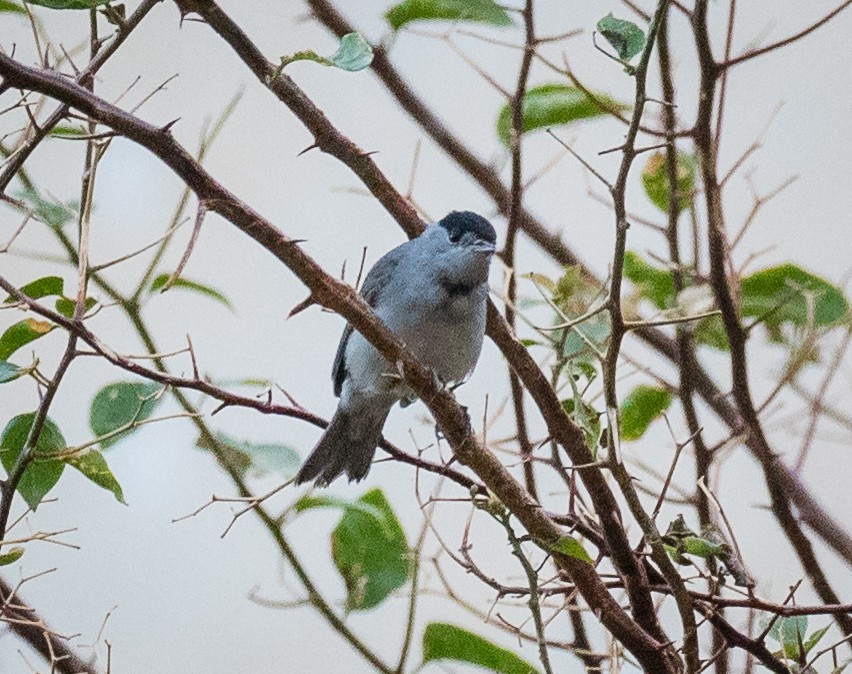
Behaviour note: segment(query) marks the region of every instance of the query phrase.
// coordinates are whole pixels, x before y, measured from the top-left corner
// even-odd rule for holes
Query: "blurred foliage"
[[[480,23],[500,27],[510,26],[514,23],[504,8],[493,0],[405,0],[387,11],[385,17],[388,23],[394,30],[398,30],[406,24],[417,21],[443,21]]]
[[[522,104],[522,133],[607,115],[609,110],[623,111],[629,109],[628,105],[617,101],[605,94],[598,92],[591,92],[592,96],[574,86],[562,84],[544,84],[529,89],[525,92]],[[504,145],[510,146],[512,133],[512,113],[511,104],[507,103],[501,109],[496,122],[497,135]]]
[[[434,622],[427,625],[423,635],[423,664],[438,661],[451,661],[469,663],[498,674],[538,674],[539,670],[510,651],[498,646],[474,633],[451,624]]]
[[[597,22],[597,30],[617,52],[621,60],[628,61],[638,54],[643,50],[646,40],[645,33],[634,22],[615,18],[611,12]]]

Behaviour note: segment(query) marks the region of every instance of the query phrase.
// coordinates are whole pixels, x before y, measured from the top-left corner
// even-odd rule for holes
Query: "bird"
[[[462,384],[474,368],[481,352],[486,323],[489,267],[496,248],[496,231],[487,219],[471,211],[452,211],[441,220],[426,227],[420,235],[389,251],[376,262],[365,278],[360,294],[386,326],[398,336],[423,365],[431,369],[444,385]],[[313,481],[317,487],[325,487],[345,472],[349,482],[361,481],[368,474],[383,427],[393,405],[399,401],[403,407],[416,398],[401,380],[395,367],[360,334],[347,325],[341,338],[332,368],[333,389],[340,402],[324,433],[296,476],[295,484]]]

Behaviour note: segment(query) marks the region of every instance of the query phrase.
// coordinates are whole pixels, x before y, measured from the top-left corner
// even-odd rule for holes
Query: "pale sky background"
[[[112,671],[118,674],[161,672],[368,672],[370,667],[309,608],[271,609],[248,599],[251,592],[273,600],[298,600],[297,586],[266,533],[247,515],[221,540],[232,510],[222,504],[184,522],[171,523],[216,495],[232,495],[233,487],[209,455],[195,448],[193,427],[180,419],[149,426],[108,452],[109,464],[124,488],[128,508],[68,470],[48,503],[21,530],[77,529],[64,538],[79,549],[32,543],[21,562],[2,571],[8,582],[55,567],[56,571],[26,584],[23,594],[61,634],[81,633],[73,642],[87,657],[109,612],[103,635],[112,645]],[[127,108],[167,78],[180,74],[138,112],[143,119],[162,124],[180,116],[173,130],[178,140],[193,149],[205,118],[217,115],[237,90],[245,94],[206,161],[212,175],[291,236],[334,275],[346,259],[353,270],[365,245],[369,265],[405,236],[345,166],[317,151],[296,157],[312,140],[294,116],[259,83],[207,25],[180,21],[175,5],[159,4],[100,74],[97,93],[113,99],[139,74],[141,80],[122,103]],[[737,255],[737,263],[760,252],[750,270],[790,259],[842,285],[850,270],[852,64],[848,43],[852,9],[820,31],[783,51],[738,67],[731,72],[720,161],[722,172],[770,125],[761,146],[726,192],[726,218],[735,232],[752,205],[746,174],[758,192],[768,192],[795,174],[800,179],[764,209]],[[335,405],[328,373],[343,324],[339,317],[313,309],[291,320],[283,319],[307,292],[284,267],[218,216],[209,216],[184,276],[211,284],[228,294],[237,312],[180,290],[152,298],[144,314],[163,350],[181,349],[190,333],[203,371],[218,379],[257,377],[275,380],[311,411],[330,417]],[[369,71],[354,74],[298,62],[287,71],[343,132],[374,155],[379,166],[403,192],[407,187],[416,143],[423,142],[413,195],[428,216],[436,220],[452,209],[470,209],[494,217],[488,198],[405,116]],[[120,138],[113,143],[97,173],[91,257],[97,263],[156,240],[167,223],[182,185],[149,153]],[[482,158],[509,168],[493,127],[503,97],[438,38],[449,26],[419,24],[417,34],[401,33],[390,51],[393,61],[437,112]],[[743,449],[736,449],[723,466],[721,495],[762,596],[779,600],[802,573],[770,515],[760,470]],[[593,181],[568,157],[527,192],[528,205],[602,276],[607,272],[613,236],[612,213],[586,195]],[[555,34],[581,27],[584,34],[546,49],[556,63],[565,50],[576,73],[587,83],[622,100],[632,100],[632,80],[593,48],[590,35],[596,21],[608,12],[636,20],[617,2],[537,2],[539,34]],[[270,59],[303,49],[332,53],[337,40],[306,16],[303,2],[222,2],[223,6]],[[789,35],[830,10],[834,3],[739,3],[733,53]],[[806,480],[838,520],[848,521],[849,432],[825,424],[805,470]],[[87,441],[90,398],[104,383],[128,377],[93,358],[75,362],[51,410],[70,444]],[[332,510],[306,514],[285,531],[325,596],[337,604],[346,595],[329,555],[329,533],[340,515]],[[283,442],[305,456],[320,433],[303,423],[231,409],[214,418],[212,427],[255,441]],[[411,467],[380,462],[361,485],[334,484],[330,493],[352,499],[377,485],[385,491],[413,542],[421,525]],[[39,185],[62,200],[78,197],[83,143],[50,141],[26,165]],[[353,630],[391,662],[403,637],[406,599],[402,596],[347,619]],[[456,621],[536,662],[535,648],[473,618],[444,598],[424,596],[412,664],[419,661],[419,636],[428,620]],[[457,396],[479,420],[488,394],[492,411],[507,394],[505,367],[494,346],[487,342],[477,372]],[[623,125],[599,119],[557,132],[604,173],[612,177],[619,157],[595,154],[620,142]],[[520,52],[457,34],[455,42],[505,88],[514,89]],[[494,576],[519,577],[500,530],[484,519],[474,525],[474,555]],[[676,13],[672,38],[684,118],[691,119],[697,75],[687,25]],[[384,433],[411,452],[410,428],[421,445],[433,439],[421,404],[393,412]],[[70,48],[86,37],[88,14],[37,10],[54,41]],[[31,33],[26,20],[6,14],[0,16],[0,45],[27,63],[35,61]],[[133,354],[142,349],[115,309],[92,320],[92,328],[112,347]],[[797,452],[803,424],[780,425],[803,409],[800,402],[787,397],[769,427],[777,449]],[[381,16],[390,3],[371,0],[346,5],[353,23],[372,41],[389,35]],[[784,360],[778,348],[750,352],[757,399],[771,389]],[[43,663],[9,633],[0,632],[0,672],[30,673],[24,657],[44,672]],[[666,467],[672,444],[660,423],[628,450],[635,458]],[[0,258],[1,274],[19,284],[57,271],[56,264],[6,255]],[[1,422],[38,404],[30,382],[0,386]],[[525,144],[526,173],[530,176],[561,152],[551,138],[539,132]],[[435,515],[451,548],[457,548],[469,505],[447,503]],[[852,595],[849,570],[818,543],[820,557],[844,600]],[[445,564],[469,601],[486,612],[494,599],[491,592]],[[517,269],[558,275],[558,269],[523,240]],[[630,229],[629,248],[665,254],[664,240],[639,226]],[[65,343],[59,330],[36,344],[44,368],[50,372]],[[628,203],[633,212],[662,221],[642,193],[635,165]],[[52,250],[48,233],[30,226],[14,250]],[[129,288],[147,258],[143,257],[108,273],[119,287]],[[845,362],[829,400],[847,409],[851,369]],[[727,3],[714,2],[711,13],[717,55],[721,55]],[[729,379],[725,359],[708,353],[705,360],[725,389]],[[0,240],[6,240],[20,220],[10,209],[1,209]],[[172,270],[190,233],[185,226],[161,270]],[[558,672],[582,672],[577,659],[554,651]],[[535,62],[530,84],[560,81],[558,75]],[[518,42],[519,31],[472,28],[478,34]],[[564,616],[547,633],[556,640],[570,638]],[[297,497],[290,489],[269,504],[274,512]],[[687,486],[692,473],[685,461],[677,479]],[[708,415],[707,437],[718,440],[720,431]],[[270,478],[252,484],[259,493],[277,484]],[[629,338],[627,351],[647,358],[647,353]],[[665,523],[679,511],[669,507],[660,518]],[[191,372],[185,356],[172,366]],[[426,586],[438,587],[433,573],[426,573]],[[501,236],[505,219],[492,218]],[[493,432],[509,431],[508,417]],[[465,496],[449,484],[447,495]],[[652,77],[648,94],[659,95]],[[531,414],[536,437],[541,422]],[[177,411],[171,402],[157,412]],[[430,538],[426,556],[438,548]]]

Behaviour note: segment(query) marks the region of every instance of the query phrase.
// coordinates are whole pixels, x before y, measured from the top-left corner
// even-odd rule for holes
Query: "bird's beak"
[[[492,254],[496,252],[496,245],[486,241],[478,240],[474,242],[473,248],[478,252]]]

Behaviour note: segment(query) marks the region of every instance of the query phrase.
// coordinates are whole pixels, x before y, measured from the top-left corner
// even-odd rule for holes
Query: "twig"
[[[508,513],[496,518],[505,528],[513,553],[519,560],[527,578],[529,589],[528,605],[531,613],[535,627],[539,651],[539,658],[546,674],[554,674],[550,663],[539,601],[538,586],[538,575],[523,551],[520,541],[511,526]]]
[[[545,131],[550,135],[566,150],[574,157],[593,175],[606,186],[611,194],[614,188],[612,184],[590,164],[570,147],[570,146],[560,139],[550,128]]]
[[[525,97],[536,40],[534,20],[533,0],[526,0],[522,14],[524,23],[525,41],[515,92],[510,102],[511,116],[510,143],[512,162],[511,198],[505,246],[503,250],[503,260],[507,269],[507,282],[504,315],[511,329],[515,330],[515,310],[517,286],[515,253],[517,237],[521,224],[521,211],[524,193],[522,169],[522,141]],[[519,449],[523,464],[525,486],[534,499],[538,500],[532,457],[534,449],[529,438],[524,403],[524,393],[519,377],[510,367],[508,373]]]
[[[22,638],[49,663],[53,671],[63,674],[99,674],[92,663],[82,660],[68,644],[66,639],[59,638],[46,624],[29,603],[20,598],[19,589],[10,587],[4,579],[0,577],[0,600],[3,604],[0,614],[15,633]],[[16,606],[11,606],[14,599]]]
[[[180,261],[175,270],[168,278],[164,284],[160,289],[160,292],[166,292],[177,281],[185,266],[188,261],[196,242],[205,216],[207,212],[207,206],[203,201],[199,201],[193,230],[186,248]]]
[[[852,4],[852,0],[846,0],[832,11],[817,21],[806,28],[793,35],[760,48],[754,49],[724,62],[720,64],[720,68],[726,69],[765,54],[779,49],[788,45],[806,36],[826,24]]]
[[[727,250],[721,194],[716,168],[717,158],[713,142],[711,126],[714,97],[706,94],[700,98],[694,137],[700,165],[708,220],[708,240],[712,285],[730,347],[731,370],[733,383],[732,394],[747,431],[751,448],[762,466],[773,512],[823,603],[839,603],[838,597],[821,566],[813,548],[790,504],[787,493],[778,477],[778,457],[769,445],[752,398],[746,352],[747,334],[740,323],[738,309],[727,276]],[[707,24],[707,0],[698,0],[692,22],[701,71],[700,91],[712,93],[720,73],[719,66],[714,62]],[[852,617],[838,616],[838,622],[846,635],[852,632]]]
[[[498,173],[491,166],[477,158],[471,151],[417,95],[395,67],[381,46],[375,46],[372,69],[399,104],[444,151],[462,169],[493,199],[498,212],[507,215],[511,198]],[[780,463],[769,468],[774,481],[783,486],[783,491],[795,505],[804,521],[830,546],[848,562],[852,564],[852,537],[813,496],[797,476]],[[700,364],[693,361],[690,369],[695,391],[732,431],[737,432],[742,428],[742,420],[737,409]],[[522,228],[534,243],[561,265],[580,265],[585,276],[599,283],[562,239],[528,211],[523,210]],[[329,0],[306,0],[313,14],[319,21],[339,37],[357,30],[333,6]],[[634,332],[645,343],[669,361],[679,364],[678,343],[656,328],[643,328]],[[263,61],[241,35],[238,39],[230,35],[232,45],[260,78],[264,72],[260,65]],[[347,154],[341,151],[333,153],[357,173],[368,186],[372,178],[368,172],[361,174],[361,167],[351,163]],[[397,216],[398,210],[379,199],[411,237],[412,228]],[[752,455],[759,456],[761,447],[748,435],[744,440]],[[596,97],[584,87],[569,70],[566,75],[594,101]],[[290,105],[308,127],[313,128],[312,122],[304,118],[304,107]],[[640,126],[641,131],[671,138],[671,131],[660,132]],[[693,132],[689,129],[674,132],[675,137],[691,137]],[[675,6],[691,19],[692,13],[676,2]],[[617,111],[608,110],[626,124],[628,120]],[[329,151],[336,147],[329,144]],[[598,103],[605,110],[606,105]]]

